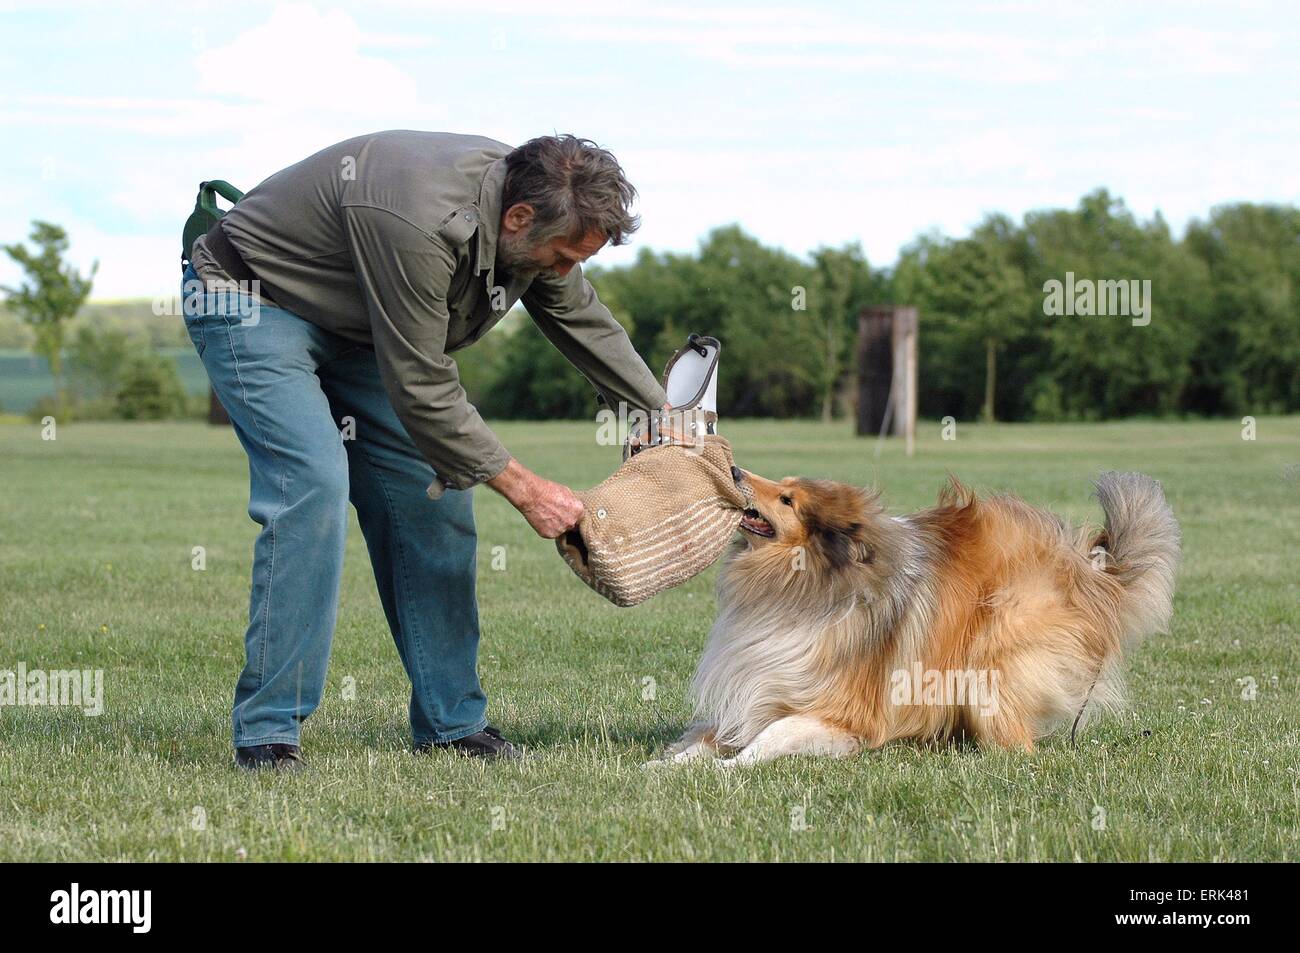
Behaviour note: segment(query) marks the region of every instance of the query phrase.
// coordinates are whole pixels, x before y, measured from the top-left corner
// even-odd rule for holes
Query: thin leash
[[[1098,682],[1105,663],[1104,658],[1099,665],[1097,671],[1071,728],[1070,740],[1072,748],[1077,748],[1076,733],[1081,719],[1090,701],[1093,692]],[[1098,545],[1091,550],[1091,554],[1096,555],[1099,549],[1104,555],[1110,555],[1104,546]]]
[[[1093,692],[1100,676],[1100,669],[1099,669],[1090,686],[1086,695],[1083,703],[1073,723],[1070,736],[1071,747],[1077,748],[1076,733],[1081,719],[1090,701]]]

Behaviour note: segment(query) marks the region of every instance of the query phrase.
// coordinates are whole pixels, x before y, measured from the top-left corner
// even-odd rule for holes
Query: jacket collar
[[[506,171],[506,160],[502,158],[492,162],[483,178],[477,205],[479,213],[476,273],[480,274],[487,270],[489,287],[494,283],[494,269],[502,212],[502,200]]]

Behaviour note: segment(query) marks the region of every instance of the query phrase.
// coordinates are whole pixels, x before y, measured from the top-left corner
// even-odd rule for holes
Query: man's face
[[[562,236],[537,244],[529,239],[533,214],[530,206],[518,204],[509,209],[503,216],[496,258],[496,266],[516,277],[530,279],[543,272],[550,272],[562,277],[568,274],[575,265],[583,263],[603,247],[607,240],[603,232],[593,231],[579,239]]]

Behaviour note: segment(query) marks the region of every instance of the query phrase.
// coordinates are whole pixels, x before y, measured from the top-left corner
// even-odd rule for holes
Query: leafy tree
[[[854,349],[858,313],[871,302],[876,286],[869,266],[860,246],[855,244],[841,249],[821,248],[813,253],[810,283],[807,293],[807,327],[805,334],[812,364],[813,380],[820,398],[822,420],[828,423],[833,417],[835,395],[850,370]]]
[[[1198,314],[1206,298],[1204,270],[1171,236],[1167,225],[1158,214],[1150,223],[1139,223],[1122,201],[1101,189],[1081,199],[1078,209],[1029,213],[1024,226],[1030,255],[1027,267],[1028,286],[1040,292],[1048,280],[1065,281],[1069,272],[1078,280],[1128,280],[1151,283],[1150,324],[1136,327],[1131,316],[1046,315],[1039,296],[1036,320],[1046,344],[1047,363],[1035,380],[1034,409],[1038,416],[1059,416],[1077,419],[1105,419],[1135,413],[1169,414],[1179,410],[1190,373],[1189,359],[1199,330]]]
[[[116,409],[118,417],[128,420],[156,420],[172,418],[183,413],[186,402],[185,392],[174,361],[152,352],[133,355],[122,370],[119,390],[116,397]]]
[[[20,244],[6,245],[3,250],[25,271],[27,280],[20,288],[3,288],[8,296],[7,305],[32,326],[36,336],[33,351],[47,360],[55,383],[55,406],[61,413],[63,406],[62,356],[66,325],[89,297],[98,263],[93,264],[89,275],[84,277],[72,266],[64,263],[63,258],[69,245],[66,233],[59,225],[34,220],[30,239],[36,247],[35,252]]]
[[[506,332],[498,357],[498,372],[492,387],[485,390],[480,408],[487,416],[511,419],[592,419],[599,407],[594,387],[545,337],[532,321],[521,319],[514,330]],[[631,331],[631,324],[613,293],[606,293],[601,299],[623,326]],[[473,351],[481,342],[459,354]]]
[[[986,222],[971,238],[953,241],[928,236],[904,251],[894,289],[920,308],[919,373],[930,391],[930,381],[939,381],[945,403],[935,408],[931,399],[926,411],[942,414],[969,415],[975,408],[976,395],[982,395],[977,408],[986,421],[997,419],[998,353],[1028,334],[1030,301],[1022,270],[1014,263],[1010,246],[1015,230],[1002,220]]]
[[[784,251],[766,247],[734,225],[714,230],[702,245],[698,256],[699,300],[708,309],[710,320],[707,329],[724,343],[723,369],[719,380],[719,403],[731,416],[807,416],[817,404],[817,350],[802,340],[800,314],[792,308],[796,287],[808,288],[812,281],[808,266]]]
[[[113,329],[100,330],[94,327],[84,325],[77,328],[68,351],[68,371],[74,394],[79,397],[100,398],[113,398],[120,387],[121,376],[133,352],[131,336],[124,331]]]
[[[1208,269],[1209,303],[1192,363],[1199,386],[1194,389],[1190,402],[1194,411],[1243,413],[1290,412],[1300,409],[1300,252],[1300,209],[1244,203],[1216,208],[1206,222],[1195,222],[1187,229],[1186,246]]]
[[[604,302],[617,301],[624,316],[632,328],[632,342],[655,372],[662,368],[671,354],[682,345],[690,332],[718,334],[720,317],[713,309],[697,260],[692,256],[673,253],[657,253],[642,248],[632,266],[613,269],[592,267],[587,274]]]
[[[809,291],[813,281],[810,266],[782,250],[767,248],[734,225],[716,229],[704,239],[696,256],[642,252],[630,268],[596,272],[593,280],[602,296],[613,295],[634,326],[633,342],[654,369],[662,367],[671,353],[681,347],[690,331],[714,335],[724,343],[723,367],[719,380],[719,403],[730,416],[805,416],[817,405],[821,338],[816,348],[810,346],[810,324],[792,307],[796,287]]]

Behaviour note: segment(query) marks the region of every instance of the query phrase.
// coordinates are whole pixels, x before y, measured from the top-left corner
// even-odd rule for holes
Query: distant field
[[[10,414],[22,414],[44,397],[51,396],[54,390],[46,361],[26,351],[0,349],[0,411]],[[193,394],[207,393],[208,380],[199,358],[192,348],[164,348],[160,352],[174,359],[183,384],[187,392]]]
[[[99,718],[49,708],[0,708],[0,860],[232,860],[395,859],[814,860],[1297,860],[1300,852],[1300,418],[1260,418],[1257,441],[1242,441],[1238,422],[959,426],[957,441],[941,441],[937,423],[922,423],[917,457],[851,437],[842,424],[723,422],[740,464],[770,477],[794,473],[877,484],[896,513],[930,504],[950,470],[980,490],[1010,490],[1073,519],[1097,519],[1088,481],[1099,468],[1140,469],[1162,480],[1186,537],[1172,632],[1149,640],[1130,660],[1133,712],[1092,724],[1075,750],[1064,737],[1049,739],[1033,754],[896,745],[840,762],[794,759],[727,774],[705,765],[649,774],[638,766],[685,724],[685,689],[713,614],[712,572],[633,610],[615,610],[579,584],[552,549],[491,491],[478,492],[484,678],[493,721],[535,753],[525,764],[492,766],[407,752],[406,682],[374,592],[362,539],[354,527],[326,699],[303,733],[310,771],[300,776],[246,776],[229,768],[229,705],[241,653],[253,525],[245,515],[247,465],[230,431],[189,423],[68,425],[49,443],[30,424],[0,426],[0,668],[103,668],[107,709]],[[594,445],[590,424],[500,424],[505,443],[529,466],[578,488],[595,484],[617,463],[617,451]],[[207,571],[189,567],[195,545],[207,548]],[[506,546],[506,571],[491,569],[492,547]],[[1257,684],[1256,700],[1243,700],[1243,679]]]

